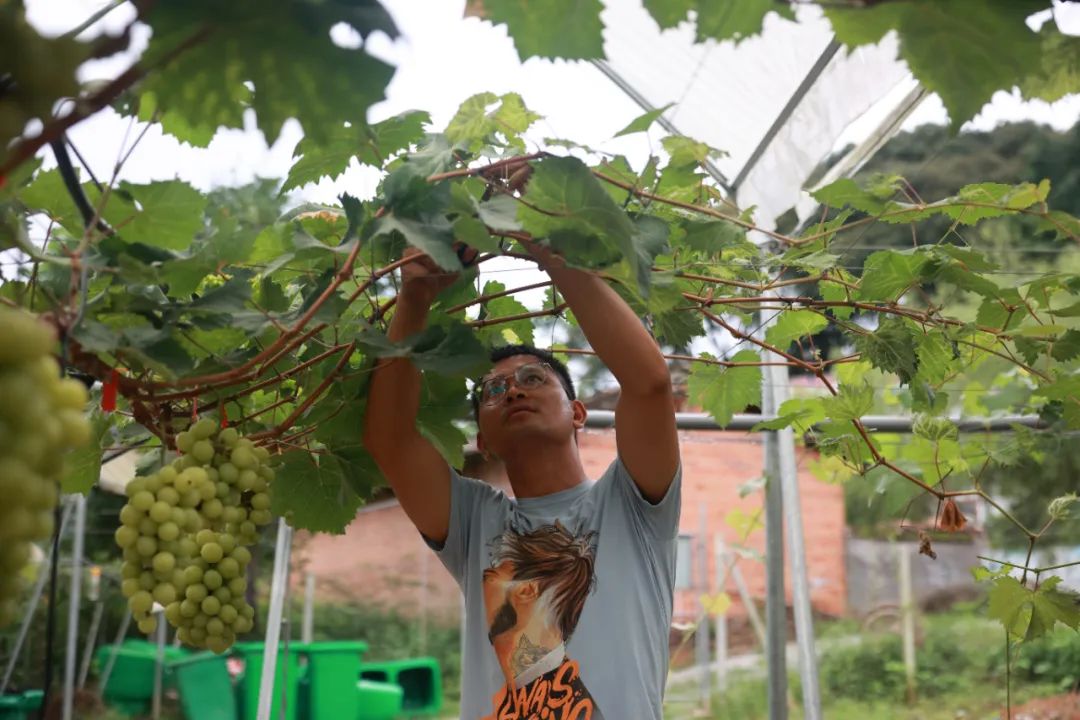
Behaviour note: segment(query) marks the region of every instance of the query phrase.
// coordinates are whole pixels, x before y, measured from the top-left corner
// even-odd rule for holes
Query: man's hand
[[[403,258],[416,258],[401,267],[402,292],[430,303],[440,292],[454,283],[459,276],[459,272],[449,272],[439,266],[427,255],[417,248],[410,247],[403,253]],[[475,261],[479,251],[459,243],[454,246],[464,266],[469,266]]]

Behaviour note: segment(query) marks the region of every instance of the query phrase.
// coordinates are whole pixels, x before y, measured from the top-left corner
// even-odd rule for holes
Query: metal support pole
[[[105,666],[98,681],[100,690],[102,694],[107,686],[115,664],[117,655],[116,650],[126,636],[132,617],[131,611],[126,611],[119,627]]]
[[[275,550],[270,599],[264,648],[264,657],[257,711],[257,720],[269,720],[272,708],[283,613],[292,534],[292,529],[283,519],[279,519]]]
[[[765,625],[749,592],[739,566],[736,564],[732,566],[732,577],[736,585],[737,590],[747,612],[752,628],[760,646],[764,649],[767,645],[767,635]]]
[[[313,638],[314,606],[315,584],[315,575],[311,572],[307,572],[305,576],[305,588],[301,635],[301,641],[306,644],[312,642]]]
[[[783,498],[783,512],[791,573],[793,606],[803,698],[805,720],[820,720],[822,716],[820,691],[813,625],[799,488],[798,489],[794,433],[790,426],[775,432],[776,441],[773,448],[777,458],[781,491]],[[768,411],[775,411],[787,400],[788,370],[787,366],[770,366],[765,368],[766,385],[772,385],[772,402],[776,405]]]
[[[98,600],[95,604],[90,626],[87,632],[79,675],[78,686],[80,689],[84,689],[96,643],[96,637],[99,630],[104,608],[104,601]]]
[[[721,613],[717,613],[714,618],[715,637],[714,650],[714,660],[717,672],[717,684],[719,693],[727,693],[727,658],[728,654],[727,611]],[[725,563],[727,556],[722,538],[718,534],[714,538],[714,560],[716,576],[716,585],[717,593],[724,592],[726,582]]]
[[[909,549],[904,543],[897,543],[900,599],[902,626],[902,637],[903,659],[905,671],[907,698],[908,703],[913,703],[916,698],[916,669],[915,622],[911,567],[911,559]]]
[[[75,522],[73,540],[66,653],[64,660],[65,664],[63,696],[63,720],[72,720],[76,671],[78,629],[82,580],[82,570],[84,539],[86,516],[86,497],[77,493],[74,497]]]
[[[765,504],[767,594],[766,601],[766,653],[768,676],[768,704],[770,720],[788,720],[786,652],[787,628],[784,565],[783,497],[779,477],[778,437],[775,431],[765,432],[765,465],[766,471]],[[778,408],[771,383],[766,373],[762,389],[762,414],[775,415]]]
[[[0,696],[5,692],[10,682],[18,658],[27,635],[46,583],[49,578],[49,568],[51,564],[52,550],[51,542],[39,568],[38,573],[27,608],[17,634],[0,686]],[[58,535],[62,538],[74,507],[72,503],[65,500],[63,504],[62,515]]]
[[[711,674],[709,645],[710,615],[703,602],[695,634],[695,656],[700,671],[699,702],[701,711],[708,712],[711,705]],[[703,598],[710,591],[708,574],[707,509],[705,505],[700,505],[699,531],[697,539],[697,551],[699,586],[699,597]]]
[[[157,623],[155,632],[156,646],[156,651],[152,708],[152,720],[161,720],[163,681],[164,655],[166,640],[167,623],[164,616],[163,609],[156,611]]]

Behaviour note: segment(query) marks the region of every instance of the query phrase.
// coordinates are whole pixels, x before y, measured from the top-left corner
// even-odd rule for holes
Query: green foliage
[[[1056,576],[1044,579],[1036,588],[1028,588],[1009,574],[992,578],[989,594],[989,613],[991,617],[1001,622],[1010,636],[1016,639],[1031,640],[1039,638],[1053,631],[1056,624],[1061,623],[1075,630],[1080,629],[1080,597],[1076,593],[1057,589],[1062,579]]]
[[[482,5],[487,17],[494,22],[506,24],[522,61],[532,57],[543,57],[586,60],[604,58],[602,37],[603,25],[599,16],[603,5],[597,0],[554,0],[540,5],[523,0],[484,0]]]
[[[141,63],[156,68],[141,91],[152,93],[166,124],[171,116],[184,122],[165,125],[165,129],[185,141],[184,131],[211,132],[218,127],[241,127],[244,108],[254,108],[259,128],[271,144],[276,140],[286,119],[295,118],[304,126],[305,135],[316,141],[329,140],[344,120],[363,124],[367,107],[382,99],[393,69],[361,50],[339,47],[330,40],[329,30],[342,22],[365,38],[377,30],[395,36],[393,21],[375,0],[343,0],[331,3],[289,0],[267,4],[249,0],[229,4],[227,10],[211,0],[157,3],[146,7],[140,17],[155,29]]]
[[[747,366],[723,367],[713,364],[699,365],[693,367],[688,382],[688,392],[690,400],[704,409],[721,425],[726,425],[735,413],[742,412],[750,405],[760,405],[762,374],[760,367]],[[732,357],[731,362],[756,362],[760,357],[752,350],[742,350]]]

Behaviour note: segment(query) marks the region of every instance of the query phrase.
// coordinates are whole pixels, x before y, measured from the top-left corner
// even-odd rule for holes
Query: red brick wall
[[[432,615],[451,619],[460,612],[459,592],[446,571],[428,549],[399,506],[392,501],[363,508],[343,536],[300,536],[294,556],[293,582],[302,585],[304,569],[315,573],[319,596],[383,604],[409,614],[420,612],[425,606]],[[738,487],[763,475],[763,454],[760,436],[742,433],[685,431],[679,433],[684,471],[681,534],[698,535],[704,521],[708,547],[709,591],[716,592],[712,537],[719,533],[728,544],[737,541],[736,533],[724,519],[736,507],[751,515],[761,506],[762,492],[758,490],[740,499]],[[799,451],[799,478],[812,602],[817,611],[837,616],[845,612],[844,513],[842,488],[817,481],[805,467],[812,454]],[[578,440],[587,475],[597,478],[616,456],[613,431],[585,430]],[[765,574],[762,562],[745,558],[737,561],[752,596],[765,597]],[[677,592],[675,617],[686,619],[697,613],[699,589]],[[466,471],[505,488],[501,467],[472,466]],[[754,531],[745,545],[763,555],[764,531]],[[732,614],[744,614],[729,578],[728,590],[736,600]],[[694,582],[699,582],[694,557]]]

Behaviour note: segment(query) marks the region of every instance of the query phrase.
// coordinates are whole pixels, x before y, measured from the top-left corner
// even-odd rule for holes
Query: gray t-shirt
[[[463,590],[466,608],[461,720],[659,720],[667,670],[681,492],[681,470],[663,500],[655,506],[643,498],[623,464],[616,459],[599,480],[543,497],[515,500],[488,484],[452,473],[451,516],[447,540],[441,549],[429,543]]]

